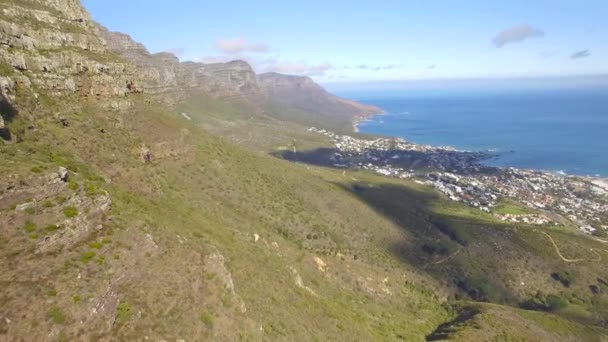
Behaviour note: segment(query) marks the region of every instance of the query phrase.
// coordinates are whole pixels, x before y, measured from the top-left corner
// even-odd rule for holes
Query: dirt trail
[[[566,262],[572,262],[570,263],[586,261],[588,260],[582,259],[570,259],[566,258],[562,255],[558,246],[554,240],[548,233],[544,232],[541,232],[547,236],[553,245],[556,251],[556,252],[561,259]]]
[[[445,262],[451,259],[461,252],[461,251],[463,248],[462,247],[450,255],[444,258],[437,261],[426,264],[423,268],[427,269],[426,268],[431,265],[437,265]]]

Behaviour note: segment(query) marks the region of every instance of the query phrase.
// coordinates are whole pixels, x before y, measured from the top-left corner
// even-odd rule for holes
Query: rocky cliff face
[[[17,85],[54,95],[64,95],[76,93],[85,96],[123,96],[131,90],[126,85],[135,82],[134,68],[109,53],[96,25],[77,0],[31,0],[23,1],[10,0],[0,3],[0,63],[4,66],[0,83],[4,95],[10,99]]]
[[[15,98],[17,89],[21,88],[54,96],[75,94],[92,98],[114,98],[102,104],[119,108],[130,105],[124,95],[142,92],[153,95],[169,103],[175,103],[187,96],[205,94],[216,97],[232,97],[264,100],[284,104],[302,111],[338,118],[343,121],[378,111],[377,109],[350,102],[331,95],[309,78],[270,73],[257,76],[250,65],[243,61],[234,61],[226,63],[207,64],[190,62],[180,63],[177,57],[169,53],[152,54],[142,45],[123,33],[111,32],[93,21],[78,0],[5,0],[0,3],[0,94],[10,102]]]
[[[145,92],[160,95],[171,95],[164,97],[174,101],[184,94],[184,91],[200,91],[215,96],[227,97],[250,96],[258,96],[262,94],[256,80],[256,76],[250,65],[242,61],[234,61],[227,63],[206,64],[190,62],[180,63],[177,57],[170,53],[160,53],[152,54],[141,44],[135,41],[128,35],[101,28],[102,35],[108,42],[108,49],[124,58],[136,66],[141,80],[141,85]]]
[[[238,61],[222,64],[182,63],[173,55],[168,53],[150,54],[144,46],[122,33],[110,32],[93,21],[78,0],[30,0],[24,1],[8,0],[0,3],[0,63],[2,67],[0,74],[0,93],[8,99],[14,98],[15,90],[19,86],[57,96],[76,94],[89,97],[123,97],[129,93],[143,92],[156,95],[165,95],[163,99],[175,101],[186,91],[201,91],[214,96],[248,96],[261,94],[254,72],[247,63]]]

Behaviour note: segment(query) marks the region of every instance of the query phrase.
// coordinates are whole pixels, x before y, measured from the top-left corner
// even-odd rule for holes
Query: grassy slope
[[[551,321],[572,320],[572,325],[580,327],[574,333],[540,336],[546,339],[562,338],[569,341],[587,325],[602,325],[608,312],[604,296],[591,294],[590,286],[603,287],[602,281],[608,276],[603,268],[604,246],[589,239],[568,228],[547,226],[543,227],[507,224],[497,221],[494,217],[446,200],[426,187],[407,182],[390,180],[367,174],[350,172],[330,181],[374,210],[377,215],[389,220],[396,229],[386,236],[377,231],[369,232],[370,241],[387,251],[403,265],[414,267],[417,274],[430,275],[450,298],[470,298],[516,306],[535,296],[539,290],[543,295],[554,294],[569,302],[569,306],[549,314],[516,311],[501,306],[501,315],[509,314],[528,325],[538,325],[552,331]],[[261,138],[274,129],[273,139],[289,140],[290,134],[285,131],[299,129],[300,135],[306,127],[274,120],[262,129],[256,128],[257,118],[253,116],[247,124],[231,126],[229,135],[220,129],[214,132],[241,143],[238,138],[244,134]],[[548,232],[558,244],[562,254],[571,259],[584,259],[574,264],[560,260],[549,239],[541,232]],[[324,146],[328,142],[302,134],[298,143],[303,146]],[[575,281],[567,286],[553,279],[552,273],[569,273]],[[503,333],[530,340],[541,338],[533,334],[527,335],[515,329],[508,329]],[[204,108],[191,103],[190,108],[204,123],[207,119]],[[273,146],[281,146],[268,138],[266,144],[255,145],[253,149],[271,151]],[[330,171],[314,167],[301,165],[316,175]],[[505,202],[503,206],[507,214],[521,207]],[[499,329],[494,325],[485,324],[484,329]],[[373,255],[373,260],[382,260],[383,256]],[[535,317],[550,317],[546,319],[531,319]],[[597,335],[600,331],[596,330],[591,335]],[[481,320],[493,315],[482,316]],[[356,232],[364,233],[365,229]]]
[[[374,215],[372,211],[333,183],[341,176],[335,172],[317,169],[313,174],[304,168],[266,156],[259,156],[210,136],[178,116],[141,103],[125,115],[102,111],[94,104],[71,108],[56,102],[47,102],[36,108],[35,129],[21,134],[24,142],[2,147],[3,173],[35,178],[37,174],[29,170],[35,165],[42,170],[52,170],[61,165],[78,172],[78,183],[90,183],[109,192],[114,202],[111,242],[103,251],[108,256],[102,265],[78,262],[79,257],[91,250],[87,242],[74,247],[69,260],[37,255],[32,257],[49,269],[63,268],[66,261],[72,262],[65,277],[44,279],[60,294],[51,306],[42,304],[38,312],[28,319],[39,327],[54,322],[46,313],[58,306],[66,316],[76,318],[80,303],[71,303],[71,295],[95,298],[100,291],[80,289],[75,280],[77,274],[87,272],[92,282],[117,272],[144,279],[140,284],[123,284],[118,291],[122,301],[130,304],[129,312],[143,312],[140,317],[131,316],[125,324],[113,326],[111,333],[128,338],[153,331],[160,337],[182,330],[189,336],[195,330],[183,328],[193,324],[204,328],[201,316],[212,315],[216,327],[202,334],[230,334],[229,325],[221,326],[222,320],[237,321],[233,334],[259,337],[261,326],[268,338],[317,336],[321,339],[336,338],[394,338],[399,335],[411,338],[423,336],[448,316],[435,295],[424,286],[426,279],[399,265],[395,258],[379,246],[369,245],[362,238],[348,233],[381,228],[388,234],[395,234],[391,223]],[[169,252],[179,245],[177,235],[188,240],[189,247],[205,256],[216,249],[225,257],[237,291],[247,306],[246,314],[235,315],[220,302],[223,290],[212,287],[212,279],[207,281],[208,298],[200,300],[207,308],[193,308],[170,288],[177,285],[164,279],[176,271],[166,268],[184,263],[182,252]],[[139,232],[153,236],[166,251],[162,261],[130,254]],[[152,165],[143,165],[138,154],[141,143],[151,147],[153,159]],[[28,256],[31,246],[24,242],[12,255],[3,255],[7,261]],[[71,122],[68,128],[60,127],[50,113],[60,111]],[[161,308],[161,302],[172,308],[172,315],[181,319],[173,325]],[[24,298],[8,295],[4,300],[15,307],[23,307]],[[76,333],[69,318],[66,323],[57,323],[69,337]],[[320,256],[328,266],[324,273],[317,269],[313,256]],[[28,115],[21,107],[20,119],[10,123],[12,127],[22,126]],[[293,269],[315,294],[298,287]],[[26,274],[32,271],[27,264],[10,270]],[[7,288],[16,291],[20,286],[5,278]],[[123,258],[137,258],[136,265],[125,265]],[[253,234],[259,234],[261,240],[254,244]],[[206,279],[206,270],[200,269],[201,276]],[[374,260],[379,254],[388,260]],[[5,315],[14,317],[16,313],[8,311]]]
[[[515,338],[533,340],[585,339],[605,333],[598,328],[606,318],[606,295],[591,295],[590,284],[608,290],[598,279],[608,279],[602,260],[596,261],[590,247],[602,253],[604,246],[566,230],[501,224],[490,216],[448,201],[427,187],[368,174],[289,163],[267,155],[275,149],[311,150],[328,144],[327,139],[308,133],[300,118],[309,114],[272,104],[221,100],[198,96],[169,110],[141,94],[131,96],[134,106],[126,112],[105,111],[101,103],[77,98],[51,99],[42,94],[39,103],[25,89],[18,90],[17,117],[7,124],[21,142],[0,146],[1,195],[0,252],[0,319],[0,333],[10,339],[63,340],[105,338],[142,339],[310,340],[419,340],[434,332],[440,324],[457,318],[470,305],[483,313],[461,324],[447,324],[448,337],[466,339]],[[73,228],[46,229],[64,218],[66,203],[89,198],[106,190],[113,200],[112,216],[99,218],[102,228],[82,240],[55,252],[41,253],[37,249],[46,240]],[[41,202],[26,196],[11,196],[11,188],[26,188],[61,165],[71,170],[71,185]],[[570,305],[550,314],[512,309],[540,290],[567,298]],[[561,261],[542,231],[549,231],[565,256],[590,260],[572,264]],[[567,288],[551,278],[553,272],[568,272],[574,280]],[[506,305],[484,305],[458,302],[454,307],[445,303],[473,298]],[[152,151],[152,163],[144,165],[139,152],[144,144]],[[114,59],[113,54],[90,54],[101,61]],[[58,124],[57,114],[69,119],[69,128]],[[346,121],[327,125],[348,129]],[[179,113],[187,112],[194,120],[185,120]],[[34,210],[17,209],[27,202]],[[13,70],[1,66],[3,75]],[[82,211],[96,209],[83,204]],[[509,328],[502,321],[516,322]]]
[[[47,171],[61,165],[78,172],[78,182],[109,191],[114,202],[111,241],[105,248],[106,262],[101,264],[78,262],[91,248],[89,242],[75,246],[69,260],[31,256],[50,269],[65,269],[65,262],[71,261],[65,276],[46,279],[60,295],[50,305],[40,304],[39,314],[27,319],[61,327],[56,330],[69,336],[77,334],[70,323],[56,323],[49,312],[58,307],[69,317],[77,316],[79,303],[73,303],[74,292],[94,299],[102,290],[84,289],[74,283],[75,275],[86,271],[92,283],[119,272],[141,281],[138,285],[123,283],[117,291],[128,307],[115,310],[121,324],[114,324],[108,334],[132,338],[146,334],[160,337],[199,336],[266,338],[373,339],[421,339],[457,312],[441,305],[445,298],[466,298],[465,292],[481,294],[491,301],[514,305],[540,288],[576,298],[579,303],[563,315],[584,325],[596,323],[603,314],[603,299],[591,297],[586,288],[597,276],[606,277],[600,263],[566,266],[557,259],[549,242],[532,227],[514,227],[498,223],[490,216],[447,201],[428,188],[409,182],[391,180],[366,173],[341,171],[290,163],[218,140],[172,111],[145,104],[140,95],[133,109],[124,114],[100,110],[96,102],[74,107],[48,99],[35,109],[35,130],[25,130],[23,143],[3,146],[3,174],[33,175],[32,165]],[[218,252],[224,257],[238,293],[247,307],[246,313],[235,312],[233,299],[221,301],[226,291],[207,267],[190,260],[192,252],[203,257]],[[589,240],[564,232],[551,232],[569,256],[588,254],[574,244],[590,245]],[[578,274],[577,282],[567,290],[550,278],[549,273],[564,269]],[[151,251],[141,255],[135,253],[144,234],[151,234],[164,252],[158,257]],[[189,283],[189,269],[203,277],[203,291],[173,291]],[[142,143],[152,149],[153,163],[143,164],[138,153]],[[535,320],[523,315],[535,329],[553,329],[546,320]],[[51,114],[58,111],[70,120],[70,127],[60,127]],[[11,126],[27,127],[28,110],[23,110]],[[9,296],[4,299],[17,308],[24,298]],[[508,307],[501,307],[501,315],[522,316]],[[321,271],[313,258],[320,257],[327,266]],[[25,243],[16,255],[23,258],[29,247]],[[207,293],[190,304],[186,296],[197,296]],[[15,291],[19,286],[9,281],[5,287]],[[431,253],[422,249],[425,244],[436,249]],[[464,291],[458,290],[458,281],[464,281]],[[522,289],[518,285],[522,278],[527,285]],[[29,265],[18,269],[27,274]],[[299,288],[297,278],[308,288]],[[135,258],[132,265],[122,259]],[[177,284],[166,278],[182,279]],[[17,256],[5,255],[6,261]],[[254,243],[254,234],[261,237]]]

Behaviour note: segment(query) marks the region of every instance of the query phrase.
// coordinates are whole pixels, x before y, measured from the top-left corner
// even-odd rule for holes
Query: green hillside
[[[599,341],[607,339],[608,296],[607,246],[566,227],[502,223],[489,214],[449,200],[425,184],[379,176],[366,171],[345,170],[291,162],[275,156],[277,151],[310,151],[330,145],[324,137],[306,131],[308,127],[283,115],[283,108],[272,102],[252,102],[246,98],[206,96],[186,97],[170,105],[143,91],[116,97],[69,95],[51,96],[48,89],[16,83],[12,99],[2,96],[3,139],[0,146],[0,340],[12,341],[178,341],[223,340],[234,341],[388,341],[450,340],[473,341]],[[5,63],[0,66],[2,77],[32,76],[32,70],[19,70]],[[86,51],[87,56],[102,60],[118,58],[111,53]],[[127,106],[107,106],[114,100]],[[566,263],[559,255],[578,260]]]

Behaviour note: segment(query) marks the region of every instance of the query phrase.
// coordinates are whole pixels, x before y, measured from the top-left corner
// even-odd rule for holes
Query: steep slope
[[[382,111],[378,108],[358,103],[332,95],[308,77],[287,75],[271,72],[258,75],[259,82],[261,87],[273,102],[279,106],[277,112],[282,119],[299,121],[311,125],[321,125],[347,131],[352,128],[352,123],[356,120]]]
[[[599,340],[605,337],[606,297],[608,273],[589,248],[601,251],[604,245],[563,229],[499,223],[489,215],[443,199],[435,191],[416,183],[369,174],[291,163],[232,144],[201,129],[196,121],[165,105],[167,96],[138,91],[131,79],[145,81],[140,68],[99,45],[95,51],[66,42],[51,52],[36,48],[25,50],[17,44],[3,45],[1,111],[6,137],[0,148],[0,340],[66,341],[71,340],[422,340],[442,339]],[[56,24],[48,35],[69,35],[71,13],[86,14],[73,0],[1,2],[2,25],[25,31],[37,25],[37,16]],[[251,108],[236,99],[201,93],[208,103],[187,103],[201,117],[234,114],[239,121]],[[101,77],[106,81],[93,94],[89,91],[49,89],[47,83],[18,81],[54,78],[85,85]],[[85,63],[119,67],[134,74],[99,72],[71,73],[71,59],[60,59],[63,50]],[[48,72],[23,69],[8,62],[18,57],[37,58],[49,53],[56,68]],[[258,115],[243,130],[281,131],[285,122]],[[565,265],[541,232],[549,231],[566,255],[586,261]],[[547,305],[554,302],[569,305],[543,308],[553,312],[534,312],[512,308],[520,303]],[[552,278],[552,272],[570,276],[568,287]],[[89,41],[96,41],[95,27],[86,28]],[[469,303],[471,299],[504,304],[500,305]],[[2,31],[1,40],[16,39]]]
[[[268,156],[259,156],[212,137],[158,102],[154,95],[139,92],[122,73],[95,72],[75,73],[69,69],[73,59],[61,59],[63,49],[83,63],[111,64],[124,70],[138,70],[135,66],[116,56],[99,44],[95,51],[67,43],[49,56],[55,67],[47,71],[18,67],[2,62],[2,76],[10,86],[4,88],[2,115],[9,137],[0,146],[0,269],[0,339],[69,340],[253,339],[257,340],[316,337],[323,339],[351,338],[377,339],[400,335],[420,338],[448,316],[437,297],[423,289],[424,278],[412,273],[407,283],[400,283],[405,270],[395,267],[385,270],[363,255],[355,257],[341,231],[352,224],[350,215],[335,215],[332,203],[347,211],[354,205],[362,214],[353,213],[355,221],[372,225],[378,219],[365,205],[303,169]],[[38,24],[22,21],[22,17],[52,16],[57,23],[69,20],[58,0],[50,8],[46,2],[2,3],[3,13],[20,12],[4,22],[17,30]],[[103,76],[106,85],[123,91],[84,91],[63,87],[48,88],[41,82],[13,82],[20,79],[36,80],[54,78],[81,85]],[[35,48],[25,51],[10,43],[3,47],[7,61],[22,53],[33,60],[49,51]],[[67,27],[57,24],[47,34],[57,36]],[[319,170],[330,182],[338,175]],[[316,192],[327,194],[320,203]],[[414,311],[425,316],[414,320]],[[66,9],[75,3],[65,1]]]

